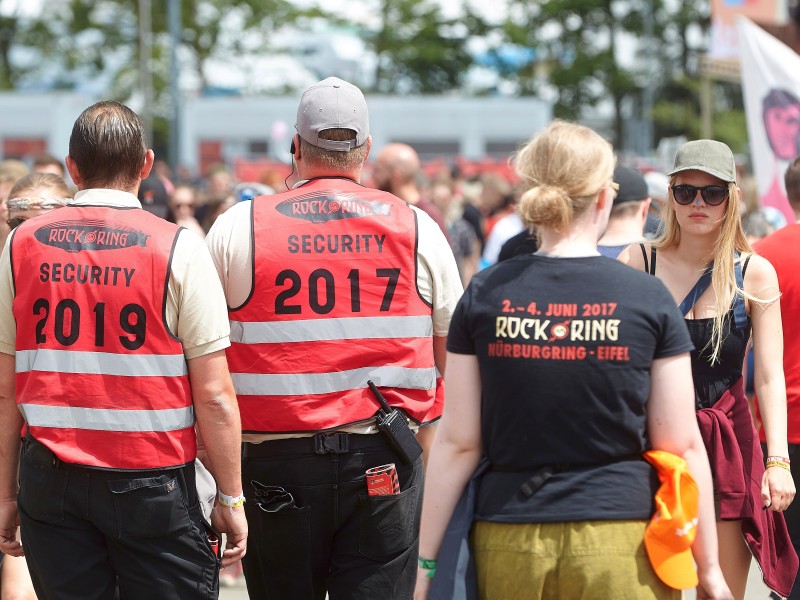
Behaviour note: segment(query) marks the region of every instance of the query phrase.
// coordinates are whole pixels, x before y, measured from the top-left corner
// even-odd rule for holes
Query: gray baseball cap
[[[718,141],[706,139],[687,142],[679,149],[676,155],[673,170],[668,174],[671,176],[686,170],[697,170],[705,172],[730,183],[736,183],[736,167],[734,155],[727,145]]]
[[[330,77],[307,89],[303,94],[298,109],[295,127],[300,137],[310,144],[327,150],[338,151],[348,151],[363,144],[369,136],[369,121],[367,105],[363,94],[359,88],[345,81],[335,77]],[[319,132],[335,128],[352,129],[357,137],[353,140],[339,141],[320,139]]]

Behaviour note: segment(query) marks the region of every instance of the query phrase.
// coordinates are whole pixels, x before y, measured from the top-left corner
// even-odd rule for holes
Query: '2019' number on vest
[[[71,299],[62,299],[56,304],[54,312],[54,335],[59,344],[66,346],[71,346],[79,339],[81,328],[81,314],[80,307],[77,302]],[[144,344],[146,333],[146,313],[143,307],[137,304],[132,303],[124,306],[120,311],[119,320],[120,329],[128,335],[120,335],[119,340],[123,347],[129,350],[136,350]],[[48,340],[44,330],[50,314],[50,304],[47,299],[39,298],[34,302],[33,313],[36,317],[42,315],[35,327],[35,338],[37,344],[44,344]],[[105,345],[105,303],[99,301],[92,310],[95,316],[95,346],[101,347]]]
[[[336,300],[334,275],[326,269],[316,269],[308,275],[308,302],[312,311],[318,314],[329,314],[335,306]],[[300,275],[295,271],[288,268],[278,273],[276,280],[276,286],[285,286],[288,282],[288,287],[278,294],[275,301],[275,314],[300,314],[302,310],[301,304],[289,304],[289,300],[293,298],[301,292],[302,282]],[[389,311],[401,272],[400,268],[381,268],[376,270],[376,277],[388,279],[379,311],[385,312]],[[361,312],[361,277],[359,269],[351,269],[347,276],[350,283],[350,303],[352,312]],[[322,289],[323,295],[319,297]]]

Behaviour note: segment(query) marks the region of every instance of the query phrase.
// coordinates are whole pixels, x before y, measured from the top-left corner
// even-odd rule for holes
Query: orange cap
[[[657,472],[661,485],[655,496],[656,511],[645,531],[644,542],[651,563],[656,573],[663,582],[672,588],[681,590],[696,587],[698,580],[691,549],[696,533],[698,509],[698,488],[684,459],[668,452],[656,450],[644,452],[644,458],[653,465]]]

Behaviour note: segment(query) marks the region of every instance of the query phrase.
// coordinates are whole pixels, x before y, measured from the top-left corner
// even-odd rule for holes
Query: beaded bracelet
[[[220,505],[227,507],[231,509],[241,507],[245,502],[245,497],[241,494],[235,497],[227,495],[220,491],[219,490],[217,500]]]
[[[418,561],[419,568],[426,571],[426,578],[432,578],[435,576],[436,570],[438,563],[438,559],[429,559],[419,556]]]
[[[780,460],[767,460],[766,463],[765,468],[776,467],[782,468],[788,471],[792,470],[791,469],[789,464]]]

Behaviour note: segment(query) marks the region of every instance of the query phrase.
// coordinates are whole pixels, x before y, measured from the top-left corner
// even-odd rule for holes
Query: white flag
[[[780,41],[744,17],[738,17],[737,22],[742,83],[751,156],[762,206],[770,206],[781,209],[790,224],[796,220],[786,197],[784,182],[784,173],[789,162],[800,154],[800,55]]]

